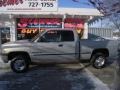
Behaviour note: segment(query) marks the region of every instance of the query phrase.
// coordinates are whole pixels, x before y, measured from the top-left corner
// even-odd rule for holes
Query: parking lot
[[[61,64],[59,65],[46,65],[32,66],[28,72],[26,73],[18,74],[14,73],[9,69],[1,70],[0,81],[0,90],[51,90],[49,89],[56,90],[103,90],[109,90],[109,88],[107,86],[94,76],[88,71],[87,72],[81,64]]]

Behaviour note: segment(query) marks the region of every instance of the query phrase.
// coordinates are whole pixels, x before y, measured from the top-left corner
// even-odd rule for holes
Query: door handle
[[[63,44],[60,44],[57,46],[62,47],[63,47]]]

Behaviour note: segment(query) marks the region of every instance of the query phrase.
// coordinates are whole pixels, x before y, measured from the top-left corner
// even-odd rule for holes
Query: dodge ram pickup
[[[35,63],[40,63],[44,64],[53,63],[78,63],[82,60],[89,60],[92,65],[96,68],[99,69],[104,67],[106,63],[107,59],[107,57],[116,55],[112,52],[116,50],[113,45],[114,45],[115,42],[114,41],[104,40],[99,41],[83,40],[79,40],[79,37],[76,31],[77,30],[65,29],[48,29],[39,34],[32,39],[30,40],[21,40],[13,42],[6,43],[2,45],[2,50],[1,52],[2,60],[6,63],[10,62],[11,69],[15,72],[20,73],[24,72],[28,70],[30,64]]]

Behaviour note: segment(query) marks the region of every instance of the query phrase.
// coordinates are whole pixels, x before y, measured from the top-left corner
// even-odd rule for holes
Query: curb
[[[86,75],[89,79],[90,77],[90,80],[94,83],[95,87],[95,90],[109,90],[111,89],[107,86],[108,85],[104,83],[99,79],[91,72],[87,69],[85,67],[84,71],[85,70],[87,75]],[[83,67],[85,66],[81,64],[82,68]]]

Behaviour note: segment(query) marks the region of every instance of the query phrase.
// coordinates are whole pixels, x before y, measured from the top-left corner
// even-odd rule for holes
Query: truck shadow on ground
[[[82,63],[79,63],[75,64],[42,64],[36,65],[31,67],[28,72],[31,72],[32,71],[41,69],[46,70],[46,69],[53,70],[53,69],[58,70],[66,70],[75,71],[79,71],[77,72],[84,70],[86,68],[91,66],[91,64],[90,63],[86,63],[85,65],[80,64]],[[85,62],[84,61],[84,63],[85,63]]]

